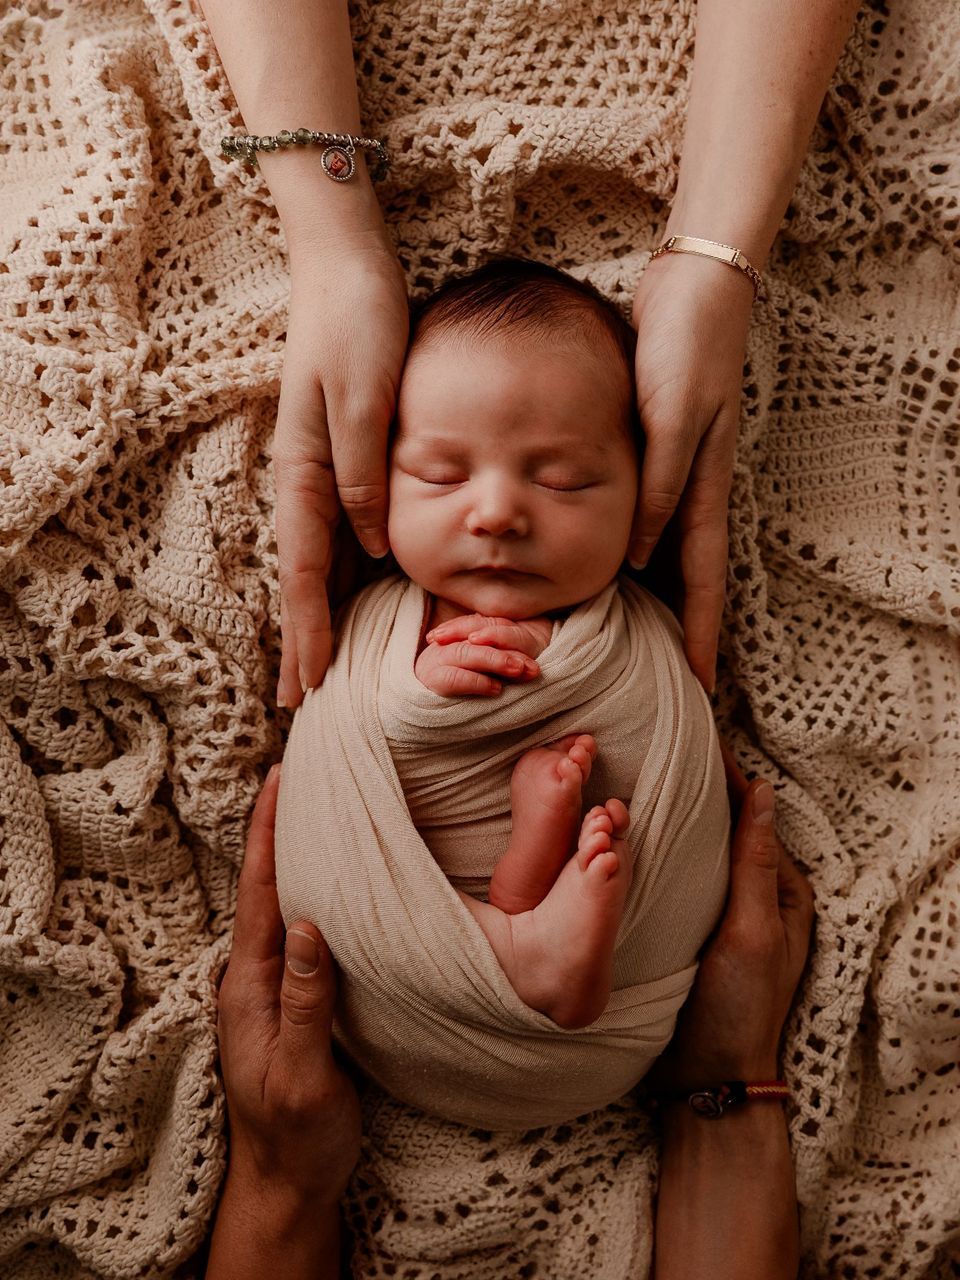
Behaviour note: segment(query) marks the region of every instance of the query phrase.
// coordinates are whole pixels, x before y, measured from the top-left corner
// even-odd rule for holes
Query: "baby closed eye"
[[[558,493],[573,493],[596,487],[601,481],[594,479],[542,476],[534,476],[528,481],[539,488]],[[467,483],[471,477],[462,473],[439,472],[407,472],[421,483],[435,487],[453,488]]]
[[[546,479],[542,478],[535,481],[538,486],[554,492],[569,493],[582,491],[596,486],[598,482],[593,480],[585,481],[570,481],[550,478]]]
[[[464,483],[467,477],[450,475],[435,475],[433,476],[417,474],[414,478],[425,484],[440,487],[452,487]]]

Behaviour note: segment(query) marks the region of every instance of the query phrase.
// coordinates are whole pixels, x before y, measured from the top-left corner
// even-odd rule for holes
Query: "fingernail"
[[[432,630],[426,634],[425,639],[428,643],[433,641],[436,634],[436,630]]]
[[[385,530],[381,529],[373,531],[366,531],[361,541],[366,552],[372,557],[377,559],[384,558],[389,552],[389,542]]]
[[[267,781],[272,782],[280,775],[281,765],[279,762],[272,765],[268,772]]]
[[[286,939],[286,957],[288,965],[297,976],[308,976],[316,972],[319,966],[319,953],[315,940],[301,930],[292,929],[287,932]]]
[[[507,658],[505,665],[508,672],[519,674],[524,668],[524,666],[519,659]]]
[[[280,685],[278,685],[276,701],[277,701],[277,706],[281,708],[285,708],[289,705]]]
[[[649,552],[644,559],[639,561],[634,559],[633,557],[628,556],[628,563],[634,571],[641,571],[646,565],[647,561],[649,558]]]
[[[301,688],[304,694],[308,691],[308,684],[302,666],[298,664],[298,671]]]
[[[773,786],[768,782],[764,782],[754,793],[752,804],[754,819],[758,825],[768,825],[772,823],[775,803],[775,792]]]

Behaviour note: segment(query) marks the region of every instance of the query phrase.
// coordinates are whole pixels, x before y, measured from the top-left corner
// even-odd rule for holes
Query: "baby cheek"
[[[399,487],[392,493],[388,516],[388,535],[392,552],[400,567],[409,578],[422,583],[435,567],[438,557],[442,553],[444,539],[438,536],[436,514],[430,510],[430,505],[407,494]]]

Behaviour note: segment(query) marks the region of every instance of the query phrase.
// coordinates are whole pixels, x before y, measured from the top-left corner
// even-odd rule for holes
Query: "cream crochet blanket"
[[[218,158],[224,124],[241,125],[213,45],[187,0],[106,0],[82,5],[14,0],[0,14],[0,564],[0,821],[0,1162],[0,1273],[11,1278],[187,1275],[213,1209],[224,1163],[223,1094],[217,1079],[213,979],[225,959],[248,811],[286,724],[271,710],[279,661],[271,451],[289,283],[282,236],[262,177]],[[937,0],[868,0],[837,70],[769,268],[770,305],[756,307],[733,487],[719,720],[744,767],[778,780],[780,834],[818,888],[817,943],[789,1030],[785,1070],[798,1098],[790,1124],[803,1209],[805,1276],[944,1277],[960,1249],[958,942],[960,807],[959,519],[960,11]],[[516,250],[576,269],[624,305],[664,225],[682,135],[695,18],[690,0],[392,3],[354,9],[364,128],[386,137],[395,167],[380,195],[416,292],[493,250]],[[646,1274],[655,1150],[644,1111],[624,1105],[514,1141],[427,1118],[371,1089],[366,1096],[367,1143],[350,1195],[358,1274],[498,1280],[526,1275],[603,1280]]]
[[[336,656],[321,688],[309,694],[295,719],[284,758],[276,822],[277,886],[285,923],[306,919],[319,925],[341,970],[336,1032],[356,1062],[394,1096],[445,1119],[507,1131],[561,1123],[621,1098],[639,1081],[669,1042],[678,1011],[694,980],[698,952],[720,915],[726,895],[730,821],[723,766],[709,701],[684,660],[681,631],[667,608],[625,579],[571,611],[538,658],[542,676],[535,682],[508,686],[497,699],[449,699],[424,688],[413,671],[428,598],[418,585],[396,575],[369,587],[352,602],[338,628]],[[599,755],[584,798],[587,805],[616,795],[628,802],[633,873],[615,950],[613,989],[606,1010],[591,1026],[565,1032],[518,997],[474,918],[454,889],[484,889],[510,834],[510,775],[521,754],[579,730],[594,733]]]

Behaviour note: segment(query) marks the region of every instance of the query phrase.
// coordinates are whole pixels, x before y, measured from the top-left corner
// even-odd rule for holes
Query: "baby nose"
[[[507,486],[491,484],[476,487],[466,518],[466,527],[471,534],[501,537],[513,535],[522,536],[528,531],[529,521],[522,505]]]

